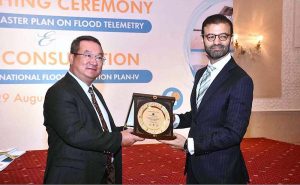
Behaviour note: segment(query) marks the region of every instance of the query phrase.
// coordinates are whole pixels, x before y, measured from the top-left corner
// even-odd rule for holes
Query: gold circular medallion
[[[148,133],[157,135],[166,131],[169,126],[170,122],[170,116],[168,111],[165,106],[159,103],[155,102],[149,102],[144,104],[139,108],[137,116],[138,116],[138,121],[142,129]]]

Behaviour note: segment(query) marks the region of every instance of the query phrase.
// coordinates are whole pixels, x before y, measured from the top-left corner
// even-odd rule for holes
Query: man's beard
[[[205,45],[205,50],[210,58],[214,60],[215,60],[219,59],[223,57],[229,52],[230,48],[230,44],[226,45],[222,45],[221,44],[217,45],[213,45],[209,47],[208,48],[205,44],[204,47]],[[221,49],[219,50],[213,50],[216,48]]]

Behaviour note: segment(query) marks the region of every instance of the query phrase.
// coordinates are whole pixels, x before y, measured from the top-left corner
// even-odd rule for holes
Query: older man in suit
[[[175,128],[190,128],[189,134],[187,139],[180,134],[176,134],[177,139],[169,141],[160,141],[176,148],[183,149],[187,152],[186,168],[188,184],[197,184],[201,183],[206,184],[212,183],[217,184],[240,184],[249,182],[249,177],[240,147],[241,142],[248,126],[251,112],[253,97],[253,84],[252,80],[246,72],[238,66],[230,54],[230,43],[232,42],[233,28],[232,22],[223,15],[217,14],[206,18],[202,26],[202,36],[205,50],[209,59],[209,63],[207,67],[198,70],[195,76],[195,80],[190,99],[191,107],[191,111],[177,115],[174,124]]]
[[[101,94],[92,83],[100,75],[105,59],[101,44],[97,39],[91,36],[80,36],[72,42],[69,56],[70,68],[66,75],[49,89],[46,94],[44,104],[44,124],[48,133],[48,146],[49,144],[47,163],[44,178],[44,183],[57,184],[75,184],[79,183],[84,184],[98,184],[113,183],[122,184],[122,161],[121,146],[129,146],[143,139],[131,134],[131,130],[121,131],[114,123],[113,119]]]

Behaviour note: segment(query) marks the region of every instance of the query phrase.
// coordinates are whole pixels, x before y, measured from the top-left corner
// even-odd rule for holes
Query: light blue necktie
[[[198,109],[199,107],[199,106],[204,95],[210,84],[211,78],[211,72],[216,69],[215,67],[208,65],[206,70],[203,75],[199,81],[200,88],[199,88],[196,100],[197,106]]]

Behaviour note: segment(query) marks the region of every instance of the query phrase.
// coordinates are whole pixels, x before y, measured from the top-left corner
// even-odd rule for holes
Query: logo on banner
[[[174,87],[171,87],[167,89],[163,92],[163,96],[170,96],[175,97],[175,101],[173,109],[174,110],[178,109],[182,104],[183,102],[183,96],[182,92],[178,89]]]

